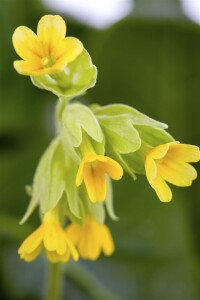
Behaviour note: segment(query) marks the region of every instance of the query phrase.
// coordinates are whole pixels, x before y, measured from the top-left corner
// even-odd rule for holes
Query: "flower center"
[[[96,161],[90,162],[89,161],[88,165],[92,171],[93,173],[95,169],[98,169],[99,165],[99,161],[98,160],[94,160]]]
[[[46,67],[50,67],[54,65],[55,61],[55,60],[51,58],[53,57],[48,56],[50,57],[45,56],[47,57],[43,57],[41,60],[41,64],[42,62],[43,67],[48,68]]]
[[[57,209],[55,207],[55,209],[44,214],[43,220],[43,224],[45,222],[55,223],[58,223],[59,225],[59,217]]]

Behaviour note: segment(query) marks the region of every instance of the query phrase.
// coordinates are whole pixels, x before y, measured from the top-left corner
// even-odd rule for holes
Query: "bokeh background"
[[[20,25],[25,25],[35,30],[41,15],[59,13],[67,20],[68,34],[79,38],[91,55],[94,63],[98,69],[98,78],[96,86],[83,97],[84,102],[97,102],[103,105],[115,102],[131,105],[146,114],[169,125],[169,131],[176,139],[186,143],[200,145],[199,115],[200,103],[200,14],[200,8],[196,0],[134,0],[69,1],[9,0],[1,0],[0,11],[0,295],[1,299],[39,300],[43,298],[46,288],[47,266],[43,257],[30,264],[20,261],[16,251],[22,241],[39,223],[38,213],[34,213],[24,226],[17,225],[28,204],[29,198],[25,193],[24,186],[31,183],[36,166],[41,155],[54,135],[53,114],[57,99],[46,91],[40,90],[32,85],[29,77],[21,76],[15,72],[12,65],[17,56],[13,49],[11,39],[14,29]],[[200,190],[198,178],[191,188],[173,188],[173,202],[166,204],[160,202],[144,177],[139,177],[135,183],[126,175],[122,180],[114,185],[115,209],[120,221],[116,222],[107,221],[113,234],[116,245],[115,254],[109,258],[102,257],[96,262],[69,263],[64,268],[64,299],[69,300],[180,300],[200,300]]]

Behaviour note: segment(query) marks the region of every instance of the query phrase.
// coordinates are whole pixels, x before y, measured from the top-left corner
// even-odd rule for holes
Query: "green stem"
[[[62,115],[64,110],[70,101],[70,98],[64,97],[60,97],[58,102],[56,106],[55,121],[55,125],[57,133],[59,133],[62,126]]]
[[[48,282],[48,287],[46,300],[60,300],[61,298],[61,291],[62,279],[61,268],[61,264],[59,263],[50,263],[49,266],[49,272],[48,277],[49,275]]]

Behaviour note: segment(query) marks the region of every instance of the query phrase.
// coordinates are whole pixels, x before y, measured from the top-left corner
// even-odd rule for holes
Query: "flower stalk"
[[[48,282],[46,298],[45,300],[61,300],[62,298],[62,267],[61,263],[49,263],[48,266]]]

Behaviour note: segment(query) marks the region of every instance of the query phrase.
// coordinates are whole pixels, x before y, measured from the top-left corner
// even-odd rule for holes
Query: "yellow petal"
[[[45,224],[45,232],[43,240],[44,246],[48,251],[55,251],[55,250],[57,247],[57,236],[56,232],[53,227],[54,226],[48,226],[48,224]]]
[[[157,167],[155,161],[150,157],[148,155],[145,161],[145,170],[147,178],[149,181],[150,183],[157,175]]]
[[[50,55],[54,50],[57,46],[60,40],[65,38],[66,32],[66,25],[64,19],[57,15],[46,15],[41,18],[38,24],[37,33],[39,40],[42,41],[44,50],[46,55]]]
[[[177,186],[183,187],[184,186],[189,186],[191,185],[193,180],[197,178],[197,173],[193,166],[192,166],[187,163],[185,163],[177,161],[172,161],[168,159],[165,159],[164,163],[158,165],[158,172],[162,177],[165,180]]]
[[[100,202],[105,200],[107,188],[106,183],[106,178],[103,170],[97,166],[95,167],[89,166],[91,165],[86,165],[84,169],[84,180],[89,197],[92,202]]]
[[[153,184],[152,186],[155,190],[157,194],[158,198],[159,196],[160,201],[165,202],[170,202],[172,198],[172,194],[171,190],[165,181],[159,176],[158,175],[154,181],[153,180]]]
[[[28,28],[24,26],[20,26],[15,30],[12,38],[14,47],[17,53],[21,58],[25,60],[34,62],[39,63],[41,58],[43,57],[43,52],[40,41],[38,39],[34,32]]]
[[[115,248],[112,236],[110,231],[106,225],[102,225],[101,228],[101,233],[100,231],[101,237],[101,239],[102,249],[105,255],[109,256],[110,255],[113,253]]]
[[[36,248],[33,252],[29,253],[22,253],[20,256],[20,258],[26,261],[26,262],[30,262],[36,259],[42,250],[42,246],[43,248],[42,243],[40,246]]]
[[[117,180],[121,179],[123,175],[123,169],[120,165],[119,163],[118,163],[114,160],[109,157],[106,157],[106,162],[101,164],[104,170],[104,172],[106,172],[112,179]]]
[[[66,251],[67,246],[66,243],[65,239],[65,235],[64,231],[62,232],[60,225],[56,224],[51,225],[45,224],[45,229],[44,240],[43,240],[45,248],[49,251],[55,251],[59,254],[57,255],[63,255]]]
[[[72,37],[68,37],[61,41],[60,42],[58,46],[53,49],[52,54],[58,64],[59,62],[60,58],[61,59],[67,63],[69,63],[73,61],[82,51],[83,50],[83,46],[81,42],[76,38]]]
[[[87,240],[88,245],[87,252],[87,258],[91,260],[97,260],[101,253],[101,246],[99,242],[98,237],[94,237],[96,236],[94,234],[92,239],[92,236],[88,236],[88,242]]]
[[[57,235],[57,246],[55,250],[59,255],[63,255],[66,251],[67,250],[67,246],[65,236],[64,230],[59,226],[58,227],[56,231]]]
[[[79,238],[80,240],[82,228],[76,224],[70,224],[66,229],[65,231],[67,239],[71,241],[75,246],[77,245]]]
[[[35,251],[41,245],[43,237],[43,225],[41,225],[38,229],[34,231],[31,235],[27,237],[20,247],[18,251],[18,254],[26,253],[27,254],[31,254],[31,252]]]
[[[199,147],[193,145],[181,144],[177,144],[175,145],[171,145],[171,146],[167,154],[167,157],[172,159],[172,158],[176,157],[178,161],[179,160],[185,162],[198,162],[200,159],[200,154]]]
[[[86,162],[92,162],[97,161],[106,162],[107,160],[106,156],[102,155],[98,155],[94,153],[92,154],[90,154],[84,158]]]
[[[39,63],[33,62],[29,62],[21,60],[19,60],[14,62],[14,67],[18,73],[22,74],[23,75],[29,75],[27,76],[34,75],[40,75],[47,72],[45,71],[47,70],[42,69],[42,67]]]
[[[78,249],[81,257],[85,259],[95,260],[99,257],[101,249],[99,244],[98,241],[97,231],[95,235],[91,230],[87,232],[86,231],[83,235],[78,246]]]
[[[163,144],[156,147],[151,150],[148,155],[150,157],[153,159],[161,159],[166,155],[168,151],[170,146],[169,147],[169,143],[165,143],[167,144]]]
[[[51,68],[53,69],[51,70],[56,70],[50,73],[55,73],[61,71],[63,71],[65,67],[66,67],[68,63],[68,59],[67,56],[63,56],[57,60]]]
[[[47,251],[46,249],[46,255],[49,261],[53,263],[61,262],[65,262],[69,261],[70,257],[70,255],[69,251],[68,251],[62,255],[60,255],[55,251]]]
[[[76,249],[69,239],[67,237],[66,239],[67,245],[70,253],[73,259],[76,261],[80,258],[79,257],[78,253]]]

